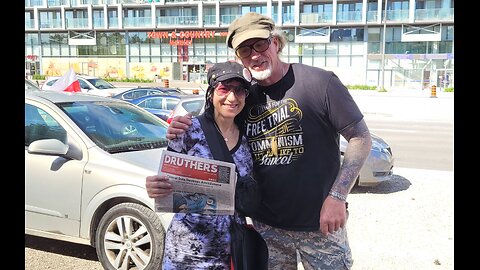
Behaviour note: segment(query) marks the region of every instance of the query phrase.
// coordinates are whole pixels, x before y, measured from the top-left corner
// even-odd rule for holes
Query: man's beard
[[[256,71],[250,70],[252,77],[259,81],[265,80],[266,79],[270,77],[272,73],[272,71],[269,67],[268,69],[261,71]]]

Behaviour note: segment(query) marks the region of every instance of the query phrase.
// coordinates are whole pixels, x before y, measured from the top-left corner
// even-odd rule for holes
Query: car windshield
[[[101,148],[110,153],[133,151],[165,147],[167,146],[166,132],[167,130],[167,124],[158,119],[159,118],[140,109],[131,104],[127,104],[122,102],[90,102],[83,101],[75,102],[61,103],[57,104],[79,127],[85,134]]]
[[[87,79],[95,88],[100,89],[109,89],[116,88],[115,86],[108,82],[102,79],[98,78],[94,78],[90,79]]]

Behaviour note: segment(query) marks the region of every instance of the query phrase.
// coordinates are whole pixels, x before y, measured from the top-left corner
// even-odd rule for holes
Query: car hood
[[[374,148],[378,150],[380,150],[384,148],[389,148],[389,144],[387,143],[381,138],[377,135],[373,133],[370,133],[372,140],[372,148]],[[344,137],[342,136],[340,136],[340,151],[344,153],[348,144],[348,143]]]
[[[167,148],[159,148],[157,149],[152,149],[148,150],[136,151],[125,152],[112,154],[117,158],[128,163],[157,173],[159,168],[160,162],[161,152]]]

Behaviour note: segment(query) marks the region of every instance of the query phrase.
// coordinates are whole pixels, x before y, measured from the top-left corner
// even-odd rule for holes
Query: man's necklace
[[[277,126],[276,125],[274,134],[271,138],[270,143],[271,150],[271,154],[276,157],[278,156],[278,152],[277,135],[277,131],[279,127]],[[282,65],[282,76],[280,80],[282,80],[284,76],[285,76],[289,69],[290,65],[288,63],[286,70],[284,65],[283,67]]]

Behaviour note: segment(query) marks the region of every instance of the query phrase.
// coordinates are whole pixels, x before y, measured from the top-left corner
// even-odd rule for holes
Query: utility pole
[[[386,43],[386,31],[387,11],[387,6],[388,0],[385,0],[385,4],[383,16],[383,28],[382,47],[382,53],[381,66],[381,70],[380,85],[377,90],[381,91],[385,91],[384,84],[385,62],[385,55],[386,49],[385,51]]]

